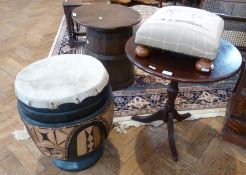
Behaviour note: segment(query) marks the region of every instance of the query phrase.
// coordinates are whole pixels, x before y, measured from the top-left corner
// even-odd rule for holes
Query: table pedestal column
[[[171,81],[168,87],[167,92],[167,98],[168,98],[164,108],[161,109],[155,113],[151,115],[147,116],[133,116],[132,119],[136,121],[141,121],[139,122],[147,123],[158,120],[162,120],[167,123],[168,132],[169,144],[173,156],[173,160],[176,161],[178,160],[178,155],[175,142],[174,135],[174,128],[173,119],[175,119],[179,121],[181,121],[191,116],[191,114],[190,113],[182,114],[178,114],[177,110],[175,108],[175,100],[177,96],[179,90],[178,87],[178,82]]]

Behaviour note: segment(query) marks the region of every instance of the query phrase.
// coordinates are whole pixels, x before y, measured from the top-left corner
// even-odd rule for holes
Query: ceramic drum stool
[[[53,158],[55,165],[61,169],[69,171],[76,171],[87,168],[93,164],[101,157],[103,150],[103,141],[108,136],[112,124],[113,112],[112,92],[109,83],[109,76],[103,65],[96,59],[90,56],[84,55],[60,55],[40,60],[30,65],[24,69],[17,75],[15,83],[15,90],[17,98],[17,107],[22,120],[32,139],[42,153]]]

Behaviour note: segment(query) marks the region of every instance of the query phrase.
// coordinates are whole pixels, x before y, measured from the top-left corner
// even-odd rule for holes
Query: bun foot
[[[141,57],[145,57],[149,56],[150,52],[150,49],[142,45],[138,45],[135,49],[135,52],[136,56]]]
[[[197,70],[201,72],[205,72],[207,73],[212,71],[210,70],[212,70],[214,66],[211,60],[205,59],[201,58],[203,59],[200,59],[196,61],[196,66],[195,64],[196,70]]]

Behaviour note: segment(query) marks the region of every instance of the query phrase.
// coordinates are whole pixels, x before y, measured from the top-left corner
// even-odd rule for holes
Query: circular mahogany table
[[[173,158],[176,162],[178,159],[178,154],[176,148],[174,136],[174,128],[173,119],[176,119],[177,121],[181,121],[191,116],[191,113],[182,114],[178,114],[175,108],[175,100],[179,91],[178,86],[178,82],[189,83],[206,83],[220,81],[228,78],[237,73],[240,69],[242,62],[242,58],[240,52],[230,43],[224,40],[221,40],[220,47],[216,58],[214,62],[214,69],[209,73],[200,73],[195,69],[195,65],[196,59],[190,57],[186,55],[178,54],[170,52],[166,52],[158,50],[153,49],[151,53],[148,57],[144,58],[137,57],[135,54],[135,49],[137,45],[134,41],[135,37],[131,37],[127,42],[125,47],[126,53],[130,61],[135,65],[144,71],[161,78],[170,80],[170,82],[167,91],[167,101],[164,108],[151,115],[147,116],[133,116],[132,119],[138,121],[146,123],[151,122],[157,120],[162,120],[167,123],[168,131],[169,143]],[[170,76],[162,73],[163,71],[167,71],[173,73]]]
[[[121,5],[97,3],[98,4],[93,4],[79,7],[74,9],[72,13],[72,17],[77,23],[86,27],[86,40],[87,38],[85,49],[86,54],[88,54],[100,60],[104,65],[109,73],[110,77],[110,83],[114,91],[115,90],[123,88],[127,86],[133,82],[133,66],[127,58],[125,54],[125,45],[128,39],[132,36],[133,32],[132,26],[140,22],[141,18],[140,14],[136,11],[130,8]]]

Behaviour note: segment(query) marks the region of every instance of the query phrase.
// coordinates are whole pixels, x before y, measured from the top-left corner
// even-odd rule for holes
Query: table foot
[[[174,119],[176,119],[178,121],[182,121],[192,116],[191,115],[190,113],[180,114],[175,110],[174,113]]]
[[[158,120],[163,120],[163,118],[165,118],[167,112],[166,111],[164,107],[163,109],[161,109],[158,111],[150,115],[146,116],[142,116],[136,115],[132,116],[132,118],[131,119],[135,121],[143,122],[144,123],[148,123]]]
[[[132,116],[132,120],[141,122],[145,123],[149,123],[158,120],[162,120],[167,123],[168,132],[169,144],[172,155],[174,161],[178,161],[178,155],[177,151],[176,146],[174,135],[174,126],[173,119],[175,119],[179,121],[182,121],[191,116],[191,113],[179,114],[175,109],[173,110],[166,107],[162,109],[151,115],[145,116],[137,116],[139,115]]]
[[[191,113],[179,114],[175,108],[175,100],[177,96],[178,92],[178,83],[173,81],[172,80],[168,87],[167,92],[167,96],[168,98],[164,108],[151,115],[145,116],[133,116],[132,118],[133,120],[145,123],[148,123],[157,120],[162,120],[167,123],[168,134],[169,144],[170,149],[172,154],[173,160],[176,161],[178,160],[178,152],[177,152],[175,140],[174,135],[174,126],[173,119],[175,119],[178,121],[182,121],[191,116]]]
[[[178,159],[178,155],[175,142],[174,133],[173,115],[172,111],[171,113],[170,111],[168,114],[168,120],[167,124],[168,132],[169,144],[170,148],[173,158],[174,161],[177,161]]]

